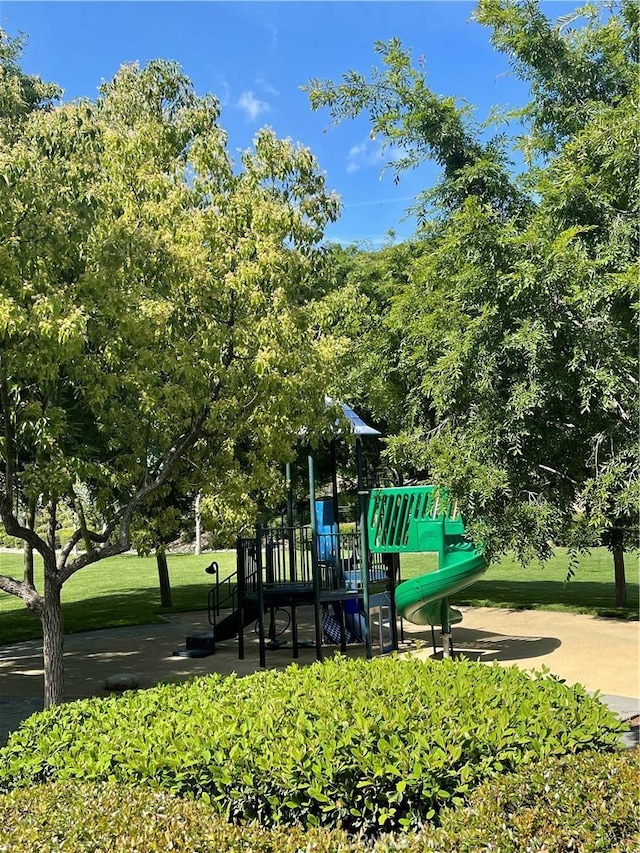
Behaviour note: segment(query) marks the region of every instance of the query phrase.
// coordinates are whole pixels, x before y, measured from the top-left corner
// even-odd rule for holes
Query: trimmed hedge
[[[338,658],[320,665],[257,673],[245,678],[213,676],[114,697],[73,702],[33,716],[14,734],[0,754],[0,790],[60,779],[148,784],[178,794],[202,798],[232,822],[256,820],[265,825],[339,826],[351,832],[417,827],[436,817],[445,804],[457,804],[483,781],[549,756],[576,753],[589,749],[615,751],[623,727],[616,716],[579,686],[570,688],[546,672],[531,676],[513,667],[508,669],[465,661],[423,662],[415,658],[379,658],[371,662]]]
[[[62,853],[136,853],[248,853],[295,853],[302,850],[311,850],[315,853],[353,853],[353,844],[345,834],[319,829],[307,831],[301,828],[262,829],[259,825],[232,826],[205,803],[177,798],[166,792],[109,783],[59,783],[37,786],[27,791],[20,789],[0,796],[0,852],[5,853]]]
[[[476,853],[482,851],[553,853],[611,851],[635,853],[640,849],[640,813],[637,807],[640,782],[640,750],[610,755],[588,753],[546,761],[534,769],[487,782],[473,793],[469,806],[443,810],[441,827],[395,836],[384,836],[372,847],[337,830],[289,828],[264,829],[256,825],[230,826],[205,803],[175,798],[167,793],[106,783],[56,783],[0,795],[0,850],[4,853],[22,853],[31,849],[40,853],[59,853],[66,850],[76,853],[132,853],[157,853],[168,850],[178,853],[291,853],[306,851],[317,853],[393,853],[424,853],[429,850],[445,853]]]
[[[387,839],[379,852],[423,853],[432,849],[444,853],[478,853],[483,850],[504,853],[567,853],[572,850],[581,853],[638,853],[640,849],[640,748],[628,752],[609,755],[589,753],[546,760],[538,765],[484,784],[472,794],[468,806],[442,811],[440,828],[403,838]]]

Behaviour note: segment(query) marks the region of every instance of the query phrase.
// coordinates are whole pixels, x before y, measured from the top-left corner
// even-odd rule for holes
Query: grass
[[[502,607],[514,609],[539,609],[591,614],[598,616],[638,620],[639,611],[639,585],[640,575],[637,555],[631,552],[626,555],[625,564],[626,569],[628,606],[623,610],[616,608],[613,578],[613,562],[611,554],[606,548],[600,547],[581,557],[573,578],[566,582],[569,560],[566,549],[558,548],[553,557],[544,564],[532,564],[524,568],[514,558],[506,557],[489,567],[483,579],[454,596],[453,603],[460,605]],[[425,557],[418,554],[408,554],[402,558],[402,572],[405,579],[424,573]]]
[[[221,577],[235,572],[236,552],[226,551],[197,557],[193,555],[170,555],[168,560],[172,589],[173,608],[167,609],[160,606],[157,565],[155,557],[139,557],[129,554],[112,558],[85,568],[70,578],[64,586],[62,595],[66,633],[71,633],[108,627],[158,623],[163,613],[206,609],[211,579],[204,570],[214,558],[219,564]],[[27,610],[19,599],[0,591],[0,645],[40,637],[40,621]],[[0,553],[0,573],[19,578],[22,572],[22,555],[17,553]],[[41,564],[36,563],[36,586],[42,590]]]
[[[63,588],[65,631],[69,633],[125,625],[158,623],[162,613],[206,609],[207,595],[212,580],[203,570],[215,558],[219,564],[222,577],[235,571],[235,552],[227,551],[200,555],[169,555],[169,563],[174,607],[167,610],[160,607],[156,562],[154,557],[140,558],[134,555],[115,557],[82,570],[72,577]],[[628,609],[619,611],[614,605],[613,569],[611,556],[605,548],[597,548],[580,560],[574,579],[565,583],[569,559],[562,548],[545,566],[533,565],[525,569],[512,559],[505,558],[489,568],[484,578],[454,598],[454,604],[530,609],[559,610],[637,620],[639,604],[638,562],[631,553],[627,555]],[[39,620],[27,611],[20,600],[0,591],[0,645],[40,637]],[[404,579],[415,576],[435,566],[431,556],[409,554],[402,557],[402,572]],[[16,553],[0,553],[0,573],[21,577],[22,557]],[[36,582],[41,590],[41,576]]]

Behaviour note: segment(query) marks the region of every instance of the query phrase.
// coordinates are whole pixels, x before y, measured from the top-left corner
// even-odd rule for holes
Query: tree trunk
[[[34,568],[33,549],[31,545],[25,542],[23,546],[23,571],[25,582],[30,586],[34,586]]]
[[[161,603],[161,607],[172,607],[172,598],[166,553],[164,547],[156,548],[156,557],[158,569]]]
[[[29,543],[25,542],[23,550],[23,571],[25,582],[30,586],[34,587],[34,571],[33,548]],[[35,512],[36,508],[35,501],[30,501],[27,512],[26,525],[32,532],[35,527]]]
[[[627,608],[627,594],[624,557],[624,550],[621,531],[616,531],[616,536],[612,540],[612,549],[614,564],[615,590],[615,607]]]
[[[44,708],[61,703],[64,698],[64,641],[63,620],[61,600],[61,589],[56,578],[51,577],[51,567],[45,566],[45,586],[43,606],[40,616],[42,625],[43,637],[44,681]]]
[[[200,507],[201,495],[198,493],[195,500],[195,555],[201,555],[201,516]]]

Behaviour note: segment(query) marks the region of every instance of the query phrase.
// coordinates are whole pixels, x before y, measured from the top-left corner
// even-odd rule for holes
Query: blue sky
[[[348,68],[365,72],[376,62],[373,42],[397,36],[416,58],[423,56],[430,84],[436,93],[457,95],[477,107],[477,118],[484,119],[492,105],[514,106],[526,102],[527,90],[508,70],[506,59],[491,48],[488,30],[470,21],[474,4],[455,0],[382,0],[378,2],[317,2],[290,0],[275,2],[59,2],[18,2],[0,0],[0,25],[13,36],[22,30],[29,39],[23,62],[25,70],[62,85],[67,100],[79,96],[95,97],[100,80],[110,79],[122,62],[144,62],[157,57],[178,61],[201,94],[212,92],[222,103],[221,123],[228,132],[231,151],[248,147],[256,130],[264,125],[311,148],[327,176],[328,187],[342,196],[342,218],[327,230],[328,239],[345,243],[360,242],[375,248],[392,228],[400,239],[411,235],[416,223],[402,219],[415,194],[433,184],[438,171],[430,164],[403,176],[395,186],[391,174],[380,175],[384,162],[378,141],[371,140],[366,118],[332,126],[327,111],[313,113],[301,88],[311,78],[338,79]],[[573,3],[547,2],[543,6],[551,18],[573,9]]]

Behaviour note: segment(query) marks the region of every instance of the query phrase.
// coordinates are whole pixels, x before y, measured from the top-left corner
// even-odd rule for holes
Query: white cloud
[[[404,156],[406,152],[399,146],[393,145],[384,148],[383,143],[376,143],[369,140],[366,140],[360,144],[351,147],[348,153],[346,169],[347,173],[354,173],[364,168],[379,167],[384,164]]]
[[[216,75],[213,84],[213,90],[216,95],[221,106],[226,106],[229,104],[231,97],[231,88],[226,78],[222,75]]]
[[[269,95],[277,97],[280,93],[267,79],[264,74],[260,73],[257,76],[255,81],[257,86],[264,92]]]
[[[236,104],[237,108],[241,110],[250,120],[254,121],[262,114],[269,111],[270,107],[268,103],[257,98],[254,94],[252,90],[244,90],[241,94]]]
[[[279,36],[278,29],[274,24],[270,23],[266,23],[265,26],[270,36],[270,43],[269,48],[271,51],[275,51],[278,45],[278,40]]]
[[[368,141],[362,143],[354,146],[349,149],[346,169],[347,173],[354,173],[362,169],[380,162],[380,145],[372,147]]]

